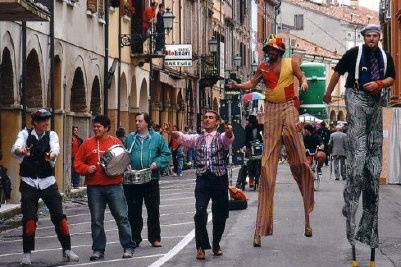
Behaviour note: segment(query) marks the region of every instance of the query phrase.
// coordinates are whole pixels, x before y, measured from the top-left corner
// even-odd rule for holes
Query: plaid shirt
[[[201,176],[208,170],[217,176],[221,176],[227,173],[225,151],[225,147],[223,143],[219,133],[216,133],[211,142],[210,147],[209,154],[206,142],[206,133],[199,136],[196,142],[195,149],[195,162],[196,172],[197,176]]]

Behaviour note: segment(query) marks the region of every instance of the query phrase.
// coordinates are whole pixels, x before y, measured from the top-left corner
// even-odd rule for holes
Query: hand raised
[[[323,97],[323,102],[327,104],[330,104],[332,100],[331,93],[329,94],[327,91],[326,93]]]
[[[308,90],[308,85],[307,81],[304,81],[301,85],[301,90],[305,92],[306,91]]]
[[[231,138],[233,134],[233,130],[232,125],[228,124],[225,124],[224,127],[226,136],[229,138]]]

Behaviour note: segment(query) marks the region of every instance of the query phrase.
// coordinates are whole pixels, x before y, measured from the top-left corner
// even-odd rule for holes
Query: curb
[[[67,194],[61,193],[61,195],[63,199],[63,201],[70,200],[76,198],[80,198],[86,195],[87,191],[86,187],[80,187],[82,188],[72,190],[68,193]],[[21,214],[21,206],[19,205],[17,206],[9,209],[5,211],[0,212],[0,221],[4,221],[9,219],[17,215]],[[43,207],[44,205],[43,201],[40,198],[39,204],[39,208]]]

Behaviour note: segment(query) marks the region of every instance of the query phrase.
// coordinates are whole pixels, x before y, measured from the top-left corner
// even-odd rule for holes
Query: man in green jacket
[[[139,181],[132,182],[132,180],[124,178],[124,190],[128,206],[128,215],[132,232],[132,238],[138,247],[142,240],[141,233],[143,226],[142,207],[144,200],[148,216],[147,220],[148,232],[148,239],[153,247],[161,247],[161,242],[159,214],[160,196],[159,183],[160,171],[168,166],[171,156],[171,152],[162,136],[150,128],[151,124],[150,118],[147,113],[141,112],[136,114],[136,123],[137,131],[129,134],[125,142],[125,147],[130,151],[131,157],[131,166],[132,170],[143,170],[150,169],[151,173],[148,177],[152,178],[149,180],[145,178],[143,182]]]

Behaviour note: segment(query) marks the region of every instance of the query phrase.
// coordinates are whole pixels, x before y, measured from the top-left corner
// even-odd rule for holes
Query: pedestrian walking
[[[325,161],[325,165],[328,166],[328,161],[330,156],[330,152],[328,144],[330,139],[330,131],[326,126],[326,124],[323,120],[322,122],[317,124],[318,126],[319,124],[318,130],[317,128],[316,132],[321,138],[324,146],[324,150],[323,151],[326,155]]]
[[[116,136],[119,140],[120,138],[121,143],[124,144],[125,144],[126,136],[125,129],[123,127],[119,127],[116,131]]]
[[[307,81],[300,68],[300,58],[296,57],[288,58],[283,58],[285,51],[285,44],[282,38],[270,35],[268,40],[264,44],[263,50],[267,57],[266,61],[261,63],[251,80],[239,84],[232,82],[228,87],[248,90],[256,87],[262,79],[266,87],[265,95],[264,142],[264,152],[261,166],[262,166],[259,190],[259,201],[256,222],[256,226],[253,245],[256,247],[261,247],[261,236],[273,235],[273,200],[278,163],[283,142],[286,148],[287,154],[287,159],[293,176],[297,183],[303,197],[305,217],[305,229],[304,234],[308,237],[312,237],[312,229],[310,223],[309,216],[313,209],[314,204],[313,175],[306,159],[304,143],[297,127],[299,119],[299,115],[298,111],[299,103],[294,86],[294,76],[299,80],[301,90],[306,91],[308,87]]]
[[[81,145],[83,141],[78,135],[78,128],[77,126],[73,126],[72,129],[72,146],[71,165],[71,182],[74,189],[79,188],[80,184],[80,177],[78,173],[76,173],[73,166],[75,157],[80,145]]]
[[[331,148],[333,159],[332,165],[334,166],[335,180],[339,180],[340,176],[340,172],[341,174],[342,180],[346,180],[346,169],[345,162],[346,158],[347,142],[347,136],[346,134],[342,132],[342,128],[340,125],[336,125],[336,132],[332,133],[329,140],[329,145]]]
[[[174,171],[173,176],[182,176],[182,173],[184,161],[184,149],[182,145],[178,144],[176,140],[174,139],[170,139],[169,145],[171,149],[172,153],[173,165],[174,166],[173,171]],[[179,130],[177,126],[174,125],[173,127],[173,131],[177,131]]]
[[[348,145],[346,165],[347,173],[344,195],[345,204],[343,210],[343,214],[346,218],[346,228],[348,240],[352,247],[353,255],[353,264],[357,264],[355,252],[356,240],[371,246],[371,266],[374,265],[375,250],[378,246],[379,241],[378,232],[378,222],[379,178],[381,171],[383,137],[382,122],[382,106],[383,100],[381,94],[383,88],[387,88],[393,84],[395,77],[394,63],[391,55],[379,47],[381,32],[379,25],[368,25],[361,32],[365,44],[349,49],[342,57],[335,68],[323,99],[328,105],[331,101],[331,95],[341,75],[348,73],[345,89],[345,103],[347,111],[347,127]],[[358,207],[360,196],[363,191],[363,210],[357,233],[355,216]]]
[[[60,150],[59,140],[56,132],[48,130],[50,123],[51,113],[45,109],[40,109],[32,114],[32,122],[33,128],[29,129],[26,128],[19,132],[11,151],[20,163],[20,169],[19,173],[21,177],[20,189],[21,195],[21,204],[23,231],[23,255],[21,261],[21,265],[31,265],[31,253],[35,248],[35,236],[38,218],[38,204],[40,197],[49,210],[52,223],[54,224],[56,233],[62,247],[63,260],[69,262],[75,262],[79,261],[79,257],[71,249],[71,241],[69,227],[66,216],[63,212],[62,203],[62,199],[57,186],[54,171],[55,162]]]
[[[141,233],[143,228],[142,207],[144,201],[147,211],[147,216],[148,240],[153,247],[161,247],[161,233],[159,216],[160,194],[159,183],[160,171],[167,167],[171,157],[171,153],[163,137],[151,128],[152,125],[149,114],[142,112],[136,114],[136,131],[130,133],[127,137],[125,148],[130,151],[131,159],[130,163],[132,170],[137,170],[143,172],[139,181],[135,179],[135,183],[131,183],[129,179],[125,179],[124,184],[124,190],[128,206],[128,213],[133,239],[138,246],[142,240]]]
[[[75,170],[80,174],[85,176],[85,182],[87,186],[87,192],[89,209],[91,217],[92,247],[93,253],[90,257],[90,261],[96,261],[104,258],[104,254],[106,246],[106,237],[104,227],[104,217],[107,204],[117,225],[118,229],[120,243],[124,250],[122,258],[132,258],[136,244],[132,241],[131,228],[128,218],[128,209],[122,184],[123,178],[121,175],[115,176],[108,176],[103,168],[100,164],[100,160],[105,152],[111,147],[115,145],[122,145],[121,141],[116,137],[109,135],[111,124],[110,120],[107,116],[101,115],[97,115],[93,120],[93,128],[94,136],[87,138],[79,148],[74,164]]]
[[[176,139],[178,143],[188,147],[192,147],[195,149],[196,185],[195,189],[196,209],[196,213],[194,217],[195,225],[195,236],[197,253],[196,259],[201,260],[205,260],[205,250],[212,249],[215,256],[219,256],[224,255],[220,246],[221,238],[224,232],[226,220],[229,214],[228,205],[228,179],[225,152],[234,139],[233,131],[231,125],[225,125],[225,132],[220,134],[216,131],[220,121],[219,115],[214,111],[210,111],[205,112],[203,122],[204,132],[200,134],[184,134],[178,131],[170,131],[171,138]],[[212,200],[213,232],[213,237],[212,248],[210,245],[207,229],[207,209],[210,199]]]

